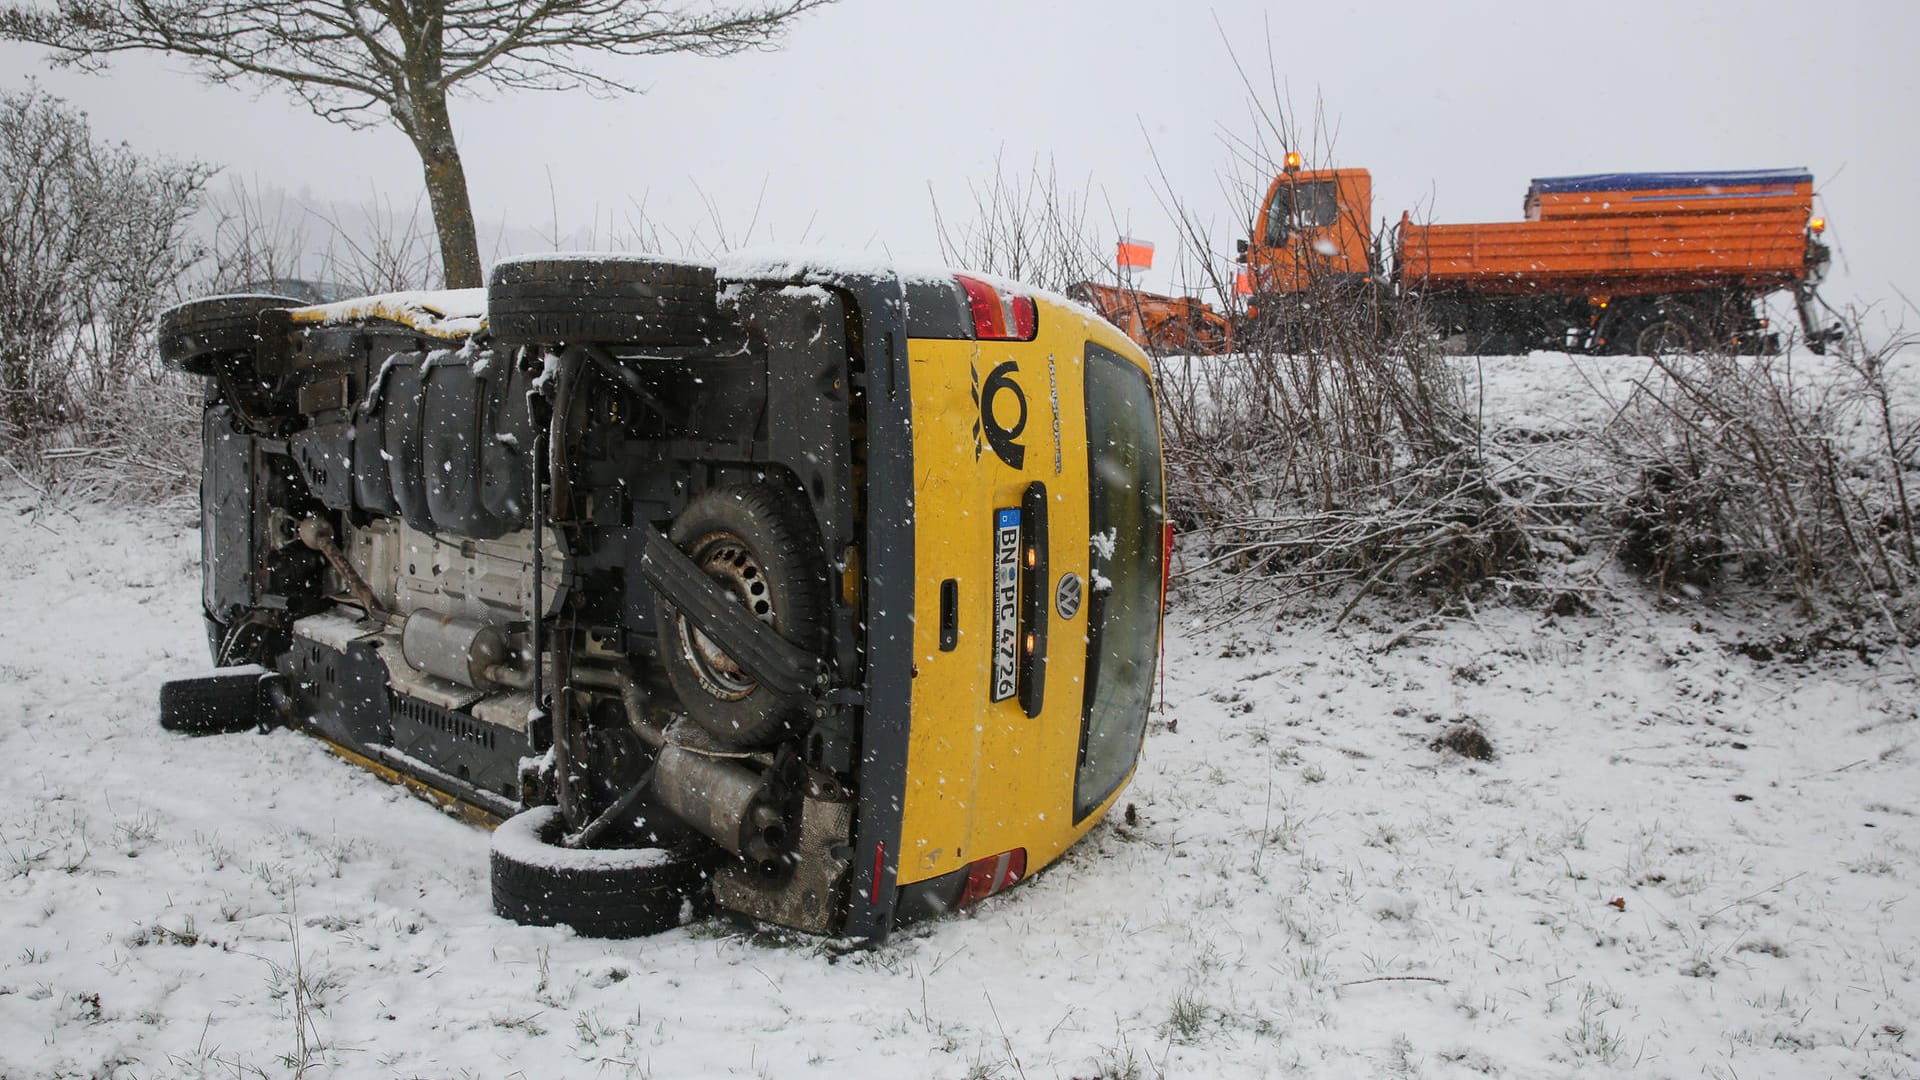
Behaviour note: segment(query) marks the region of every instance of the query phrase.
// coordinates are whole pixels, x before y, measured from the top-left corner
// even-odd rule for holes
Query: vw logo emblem
[[[1061,619],[1070,620],[1076,615],[1082,603],[1083,595],[1082,581],[1076,574],[1069,572],[1061,576],[1056,589],[1056,609]]]

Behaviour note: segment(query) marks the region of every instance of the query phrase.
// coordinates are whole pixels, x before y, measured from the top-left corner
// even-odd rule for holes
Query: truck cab
[[[1298,153],[1288,153],[1284,170],[1274,178],[1258,211],[1245,254],[1255,298],[1263,294],[1295,294],[1307,291],[1314,283],[1366,275],[1372,271],[1371,178],[1366,169],[1302,170]]]

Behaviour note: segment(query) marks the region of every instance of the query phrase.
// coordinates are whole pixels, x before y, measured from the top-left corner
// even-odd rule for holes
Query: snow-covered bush
[[[160,371],[150,340],[153,316],[176,297],[176,283],[201,255],[187,228],[209,170],[203,165],[145,157],[126,146],[94,141],[84,114],[36,89],[0,92],[0,310],[0,453],[15,470],[38,484],[67,479],[109,460],[143,481],[177,472],[181,483],[191,481],[180,460],[136,462],[117,458],[130,442],[150,434],[127,426],[172,430],[181,418],[182,385]]]
[[[432,232],[418,205],[408,212],[377,201],[356,207],[295,205],[282,194],[235,185],[207,200],[208,166],[148,157],[125,145],[95,141],[85,115],[35,88],[0,94],[0,310],[0,460],[8,479],[82,498],[102,493],[157,499],[192,491],[198,480],[199,380],[162,371],[154,351],[153,324],[160,309],[196,295],[265,291],[314,300],[431,286],[441,278]],[[308,243],[308,226],[316,222],[320,243]]]
[[[1494,578],[1526,577],[1549,521],[1540,519],[1534,489],[1502,467],[1503,457],[1483,436],[1459,370],[1426,331],[1418,299],[1388,288],[1381,276],[1326,268],[1297,292],[1242,297],[1235,279],[1247,268],[1213,247],[1211,222],[1189,206],[1162,170],[1161,192],[1183,249],[1199,266],[1183,274],[1235,316],[1235,356],[1171,361],[1161,364],[1161,397],[1171,519],[1186,536],[1175,572],[1224,612],[1314,592],[1367,594],[1401,586],[1451,596]],[[1319,103],[1305,119],[1297,116],[1285,92],[1253,81],[1235,57],[1248,101],[1248,125],[1226,138],[1235,162],[1220,183],[1242,206],[1260,206],[1274,177],[1302,162],[1312,169],[1337,160],[1332,127]],[[1313,274],[1329,261],[1304,251],[1298,265]],[[1371,222],[1356,218],[1350,225],[1362,235],[1372,234]]]
[[[1364,592],[1398,584],[1450,593],[1498,576],[1526,574],[1535,550],[1527,504],[1499,482],[1455,365],[1439,355],[1403,312],[1381,312],[1382,295],[1371,290],[1329,291],[1286,322],[1284,334],[1253,336],[1240,356],[1164,364],[1162,394],[1171,517],[1189,538],[1183,568],[1192,584],[1217,596],[1253,603],[1352,584]],[[1379,331],[1382,321],[1405,330]]]
[[[1895,372],[1910,341],[1901,335],[1871,344],[1857,323],[1835,357],[1805,371],[1791,354],[1776,357],[1658,356],[1602,433],[1599,448],[1616,480],[1608,499],[1624,557],[1650,574],[1657,589],[1700,588],[1725,581],[1792,597],[1810,615],[1834,614],[1911,628],[1909,595],[1920,582],[1913,509],[1906,474],[1915,470],[1920,421],[1896,399]]]
[[[1222,611],[1317,593],[1340,602],[1392,589],[1429,594],[1435,604],[1484,591],[1569,613],[1631,581],[1610,572],[1617,565],[1639,573],[1658,599],[1772,607],[1789,600],[1825,647],[1864,647],[1914,636],[1920,627],[1920,568],[1913,485],[1920,458],[1920,353],[1909,336],[1875,338],[1856,329],[1834,356],[1693,355],[1560,361],[1587,384],[1566,391],[1579,417],[1543,418],[1536,403],[1501,400],[1514,390],[1478,384],[1478,358],[1434,356],[1416,342],[1307,334],[1291,351],[1257,348],[1246,356],[1168,362],[1161,381],[1172,515],[1187,536],[1176,572],[1191,591],[1229,601]],[[1487,364],[1550,363],[1540,355]]]

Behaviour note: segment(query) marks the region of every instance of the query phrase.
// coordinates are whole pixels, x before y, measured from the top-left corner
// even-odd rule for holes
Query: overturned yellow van
[[[1150,365],[1134,343],[1090,311],[1059,298],[986,276],[765,258],[706,264],[641,257],[561,254],[503,262],[485,290],[391,295],[320,305],[256,295],[195,300],[162,316],[162,357],[208,379],[203,486],[204,606],[217,672],[163,687],[161,722],[190,733],[282,722],[318,735],[343,755],[493,824],[493,905],[510,919],[621,937],[676,926],[692,901],[806,931],[881,939],[900,920],[964,907],[1046,867],[1098,821],[1132,774],[1141,748],[1159,641],[1167,547],[1159,434]]]

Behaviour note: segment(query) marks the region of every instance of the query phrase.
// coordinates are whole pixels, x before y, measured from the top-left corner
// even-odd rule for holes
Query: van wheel
[[[159,354],[165,367],[190,374],[211,375],[215,373],[215,359],[222,354],[251,353],[260,341],[259,316],[267,310],[304,307],[306,302],[296,299],[271,295],[236,295],[210,298],[188,302],[163,311],[158,318],[157,336]]]
[[[713,333],[718,314],[716,272],[712,267],[660,259],[558,256],[515,260],[495,266],[487,291],[488,329],[495,340],[505,345],[553,345],[590,342],[664,345],[701,343]]]
[[[587,937],[625,938],[649,935],[672,929],[706,908],[705,894],[711,863],[687,852],[663,848],[572,849],[558,844],[564,824],[557,807],[543,805],[513,816],[494,831],[490,856],[491,892],[495,913],[516,923],[535,926],[567,925]]]
[[[753,484],[716,487],[694,498],[671,526],[667,537],[748,610],[787,641],[813,649],[828,629],[827,567],[811,512],[798,494]],[[801,705],[761,686],[669,603],[659,604],[658,631],[669,681],[691,719],[728,746],[743,748],[765,747],[794,732],[806,721]]]
[[[238,732],[258,727],[268,713],[261,679],[271,673],[256,664],[219,670],[210,675],[169,681],[160,686],[159,718],[162,729],[189,735],[206,735]]]

